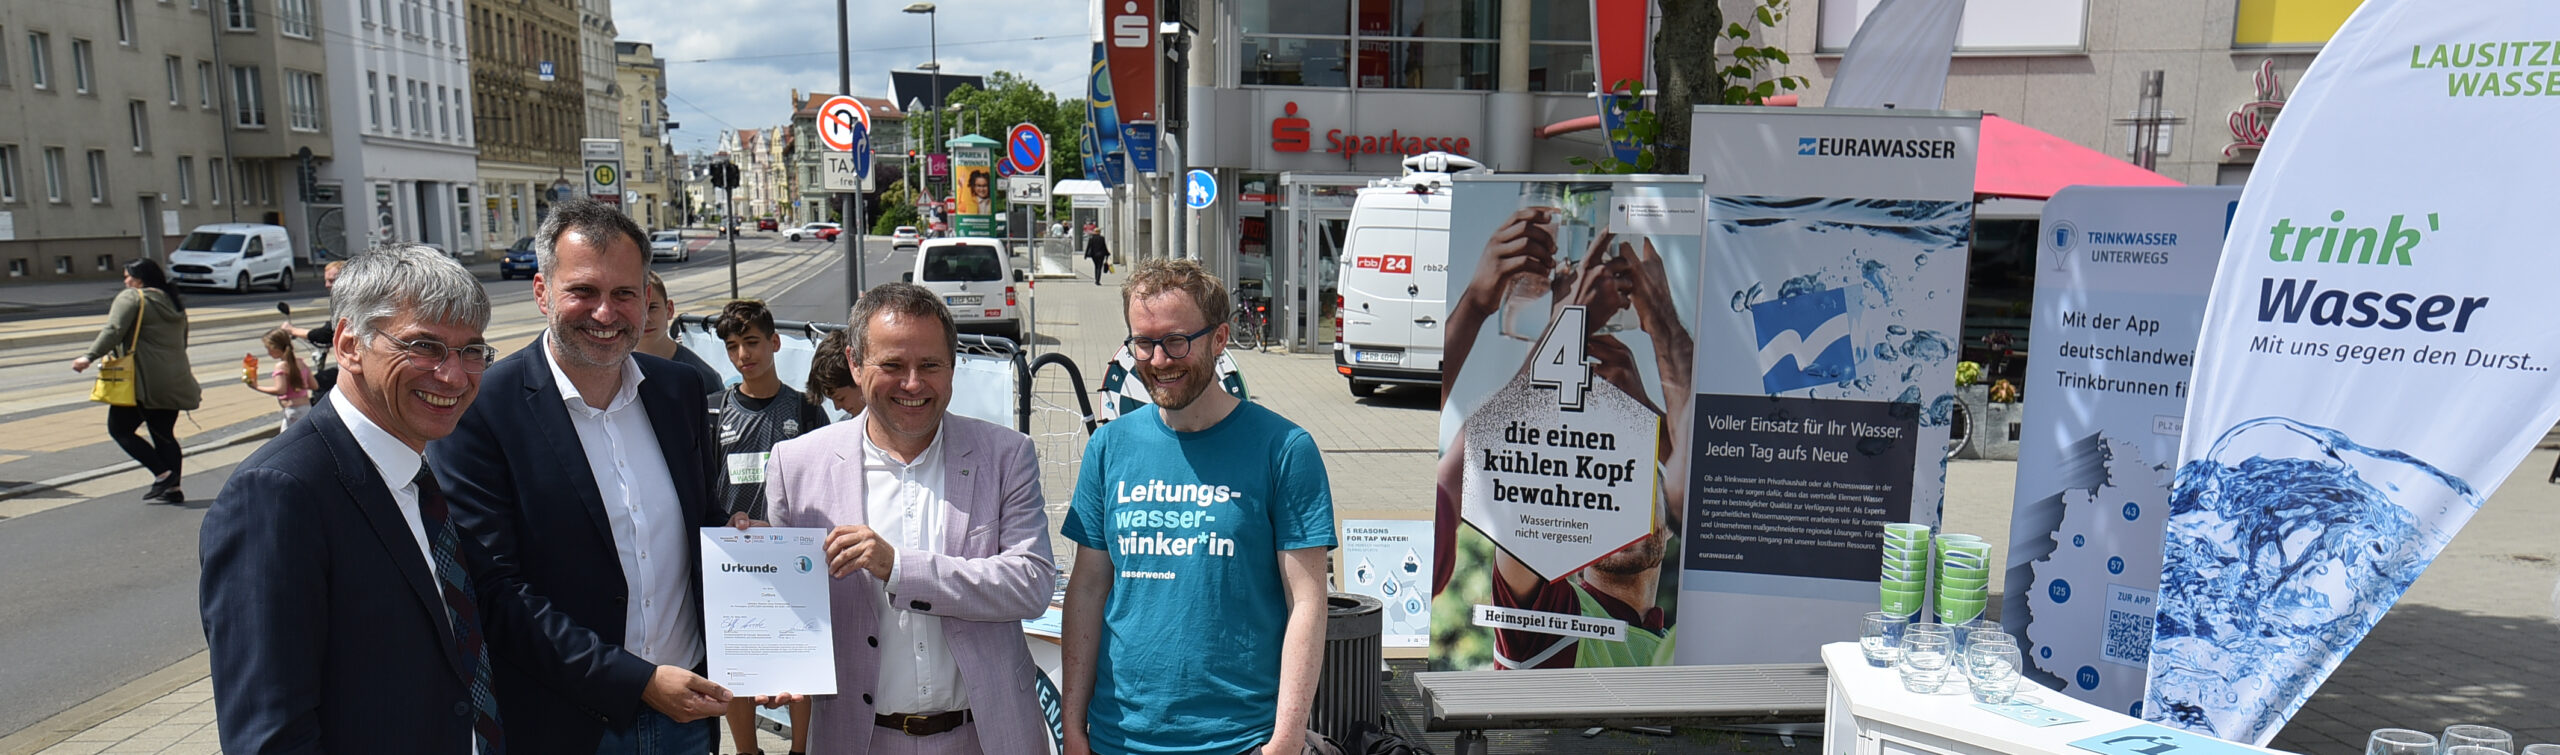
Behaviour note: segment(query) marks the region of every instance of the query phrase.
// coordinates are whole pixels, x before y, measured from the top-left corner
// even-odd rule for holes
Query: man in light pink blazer
[[[911,284],[889,283],[866,293],[853,311],[847,358],[868,401],[863,414],[776,446],[767,467],[768,512],[775,526],[827,528],[838,695],[815,697],[811,751],[827,753],[1035,753],[1048,751],[1052,740],[1034,689],[1037,675],[1019,621],[1043,614],[1056,581],[1036,459],[1030,440],[1014,430],[948,412],[957,330],[938,296]]]

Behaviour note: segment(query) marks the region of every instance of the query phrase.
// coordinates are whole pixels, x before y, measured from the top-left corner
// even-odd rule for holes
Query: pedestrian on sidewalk
[[[1095,281],[1097,286],[1103,285],[1102,276],[1107,270],[1110,253],[1108,246],[1101,234],[1088,234],[1084,253],[1092,262],[1095,268]]]
[[[128,454],[156,476],[144,499],[178,503],[184,501],[181,484],[183,455],[173,429],[180,412],[197,409],[202,393],[187,358],[189,327],[183,299],[169,286],[164,270],[154,261],[139,258],[124,265],[124,290],[114,299],[107,321],[86,353],[72,361],[74,372],[84,372],[95,362],[113,353],[131,356],[135,404],[109,406],[108,435]],[[146,442],[136,432],[147,425],[151,436]]]
[[[254,390],[276,397],[282,410],[282,418],[279,431],[289,429],[309,411],[313,379],[307,367],[300,362],[293,348],[294,336],[285,328],[279,327],[269,331],[261,338],[270,358],[277,362],[272,374],[277,379],[274,388],[267,387],[254,371],[244,375],[244,381]]]
[[[315,401],[324,396],[334,386],[337,376],[337,368],[327,362],[334,338],[334,325],[330,322],[325,322],[318,327],[306,329],[297,327],[288,322],[281,326],[295,337],[304,339],[316,349],[312,359],[313,391],[312,396]],[[348,264],[348,260],[334,260],[323,267],[323,280],[324,290],[333,290],[342,269]]]
[[[478,540],[511,590],[548,601],[540,626],[549,642],[496,647],[495,694],[513,752],[696,755],[710,751],[731,694],[707,678],[698,529],[728,522],[718,500],[719,446],[709,429],[706,387],[690,368],[635,352],[646,308],[648,236],[618,208],[591,199],[557,202],[535,235],[537,268],[532,291],[549,325],[534,344],[489,367],[481,385],[494,399],[463,411],[453,433],[429,448],[430,461],[464,535]],[[578,648],[576,670],[554,673],[542,660],[550,648]]]
[[[456,530],[446,500],[422,465],[422,448],[447,434],[477,396],[480,374],[497,354],[482,338],[492,307],[480,283],[459,264],[430,247],[398,244],[356,256],[348,269],[337,344],[348,391],[332,391],[311,415],[256,451],[234,470],[201,524],[199,609],[210,657],[220,746],[229,753],[316,752],[507,753],[491,696],[490,648],[533,644],[526,604],[488,580],[487,555]]]

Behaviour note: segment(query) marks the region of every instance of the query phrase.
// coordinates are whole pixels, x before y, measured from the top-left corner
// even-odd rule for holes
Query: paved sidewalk
[[[2390,725],[2432,731],[2454,723],[2489,723],[2513,730],[2520,743],[2560,741],[2560,624],[2554,624],[2552,596],[2560,563],[2560,487],[2543,483],[2558,453],[2543,450],[2532,453],[2444,554],[2273,744],[2279,749],[2308,753],[2356,753],[2369,730]],[[1391,391],[1353,400],[1326,355],[1270,352],[1233,353],[1255,399],[1308,428],[1326,453],[1340,518],[1429,516],[1429,476],[1437,435],[1436,391]],[[0,753],[212,752],[211,704],[203,671],[183,663],[0,741]],[[1089,392],[1125,332],[1118,297],[1119,275],[1099,288],[1086,279],[1043,279],[1037,287],[1038,351],[1065,354],[1083,371]],[[1814,752],[1815,740],[1683,731],[1667,738],[1610,731],[1586,740],[1576,732],[1507,732],[1494,737],[1497,752],[1659,753]],[[1958,461],[1948,471],[1947,526],[2005,545],[2015,469],[2013,462]],[[1034,417],[1052,511],[1063,511],[1082,446],[1080,419],[1062,377],[1044,371],[1034,389],[1045,409]],[[1396,727],[1439,752],[1450,752],[1447,735],[1421,735],[1412,685],[1400,674],[1386,690]],[[782,752],[784,743],[765,734],[766,751]],[[1060,567],[1068,568],[1072,547],[1060,551]]]

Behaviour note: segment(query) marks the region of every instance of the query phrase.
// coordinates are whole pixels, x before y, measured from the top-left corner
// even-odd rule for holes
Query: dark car
[[[536,255],[533,247],[534,241],[533,237],[527,236],[517,240],[506,250],[499,266],[502,281],[521,276],[527,278],[533,277],[537,269]]]
[[[772,231],[778,229],[778,222],[775,218],[761,218],[757,222],[757,230],[762,231]]]

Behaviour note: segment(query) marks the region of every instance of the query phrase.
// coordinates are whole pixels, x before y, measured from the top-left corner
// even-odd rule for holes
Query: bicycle
[[[1259,296],[1259,290],[1240,287],[1230,294],[1236,304],[1231,319],[1231,336],[1228,347],[1254,351],[1258,351],[1271,341],[1268,316],[1269,298]]]

